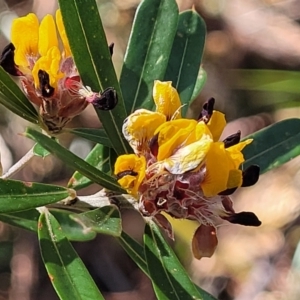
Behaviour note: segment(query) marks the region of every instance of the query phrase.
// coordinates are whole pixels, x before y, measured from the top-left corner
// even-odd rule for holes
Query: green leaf
[[[98,299],[104,299],[80,258],[77,254],[68,240],[62,231],[60,225],[55,218],[47,210],[45,213],[41,214],[38,225],[38,232],[41,254],[51,282],[60,299],[79,299],[83,300]]]
[[[86,229],[72,219],[71,220],[70,215],[75,214],[69,211],[59,209],[49,208],[50,211],[55,217],[59,222],[64,233],[69,240],[76,241],[88,241],[94,239],[96,236],[96,232],[86,230]],[[38,221],[40,214],[36,209],[27,210],[13,213],[0,214],[0,220],[11,225],[15,226],[32,231],[36,232],[38,229]]]
[[[50,154],[50,152],[43,148],[41,145],[37,143],[37,144],[34,145],[33,151],[36,156],[44,158]]]
[[[110,169],[109,164],[110,166],[109,156],[107,155],[109,152],[109,148],[102,146],[104,145],[97,144],[91,151],[88,155],[85,160],[86,162],[100,170],[105,173],[108,173]],[[71,188],[75,188],[73,189],[79,190],[92,184],[93,182],[88,178],[81,174],[80,172],[76,171],[70,179],[68,183],[68,187]]]
[[[68,132],[76,135],[86,139],[103,145],[108,147],[112,148],[112,145],[104,129],[86,128],[75,128],[71,129],[64,129],[64,132]]]
[[[61,226],[63,232],[69,240],[74,241],[87,241],[91,240],[95,238],[97,234],[94,231],[88,230],[80,224],[78,222],[74,221],[73,217],[77,216],[77,214],[66,210],[50,208],[49,210],[53,216],[54,216]]]
[[[152,220],[145,227],[144,239],[145,255],[150,276],[151,277],[154,290],[158,299],[166,299],[170,300],[175,299],[204,299],[198,291],[196,287],[189,277],[173,251],[168,245],[162,236],[156,224]]]
[[[115,163],[118,157],[115,151],[111,148],[109,150],[110,167],[110,169],[113,174]]]
[[[190,103],[192,103],[195,98],[198,97],[198,96],[202,90],[205,84],[207,79],[207,75],[205,70],[201,67],[200,68],[194,89],[192,94]]]
[[[97,169],[88,163],[69,151],[53,140],[45,135],[31,128],[27,128],[25,135],[30,138],[41,144],[44,148],[66,163],[70,167],[75,169],[83,175],[87,177],[94,182],[108,189],[118,192],[124,193],[124,190],[120,187],[115,178],[112,177]]]
[[[253,139],[253,142],[245,147],[243,151],[245,161],[242,168],[245,169],[251,165],[256,164],[260,166],[260,174],[264,173],[289,161],[300,154],[300,119],[288,119],[265,128],[257,132],[246,137],[245,139]]]
[[[30,182],[25,182],[13,180],[0,179],[0,213],[15,212],[25,210],[32,208],[43,206],[48,204],[55,203],[62,200],[73,200],[76,196],[76,192],[72,189],[68,189],[63,187],[52,185]]]
[[[108,205],[110,206],[105,206],[97,209],[79,214],[73,214],[71,217],[72,219],[83,226],[87,230],[91,230],[96,232],[113,236],[120,236],[122,231],[122,225],[119,211],[116,206],[112,205]]]
[[[123,248],[132,259],[147,276],[151,279],[151,276],[148,269],[143,247],[142,245],[128,235],[123,231],[120,238],[118,239],[120,243]],[[205,300],[216,300],[214,297],[207,292],[203,290],[199,287],[195,285],[195,286],[199,293],[203,298]]]
[[[126,117],[125,107],[123,102],[122,95],[115,71],[112,62],[105,35],[99,14],[96,1],[94,0],[68,0],[70,1],[59,0],[63,20],[70,45],[74,59],[82,80],[84,84],[91,87],[94,92],[101,91],[109,87],[113,87],[117,93],[119,101],[118,105],[113,110],[107,111],[103,111],[95,109],[111,142],[115,150],[119,155],[127,152],[131,150],[127,142],[124,138],[122,132],[122,128],[123,122]]]
[[[28,121],[38,125],[38,116],[37,112],[33,106],[24,94],[19,87],[5,70],[0,66],[0,103],[14,113]]]
[[[181,102],[183,104],[188,104],[192,98],[193,93],[196,83],[200,67],[203,52],[206,33],[206,26],[204,21],[195,10],[189,10],[180,14],[178,23],[177,32],[174,40],[171,54],[169,59],[168,66],[165,76],[165,81],[172,81],[172,85],[176,88],[180,96]],[[189,105],[182,106],[182,114],[185,115]]]
[[[0,219],[1,221],[17,227],[32,231],[37,231],[37,224],[40,214],[36,209],[31,209],[22,211],[19,212],[3,214],[0,214]]]
[[[300,78],[300,73],[297,71],[271,70],[244,70],[241,69],[237,70],[231,70],[228,77],[233,79],[231,83],[233,88],[237,89],[250,90],[264,91],[271,92],[282,92],[298,94],[300,93],[300,88],[299,84]]]
[[[141,245],[135,240],[128,235],[123,231],[122,231],[121,235],[118,240],[121,245],[126,252],[138,266],[147,276],[151,279],[151,278],[148,271],[147,264],[145,257],[143,246]]]
[[[154,80],[163,80],[172,46],[173,40],[176,32],[178,17],[178,8],[175,0],[143,0],[140,4],[136,12],[132,31],[129,39],[129,43],[126,51],[125,58],[120,77],[120,83],[125,103],[126,109],[128,114],[132,113],[136,108],[141,107],[151,109],[154,105],[152,94]]]

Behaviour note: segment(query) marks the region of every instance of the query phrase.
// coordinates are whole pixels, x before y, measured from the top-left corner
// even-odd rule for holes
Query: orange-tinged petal
[[[178,93],[175,88],[172,87],[172,82],[170,81],[166,82],[162,82],[158,80],[156,80],[155,82],[154,80],[153,95],[154,101],[156,105],[156,111],[161,113],[165,115],[167,119],[168,120],[181,118],[180,108],[181,104]]]
[[[193,133],[197,125],[197,121],[190,119],[179,119],[163,123],[155,132],[155,134],[159,133],[158,138],[158,143],[159,147],[158,151],[157,160],[160,161],[173,155],[176,150],[185,145],[187,140]]]
[[[200,123],[199,121],[195,129],[195,140],[199,140],[201,139],[203,135],[207,135],[211,137],[213,140],[213,137],[207,125],[202,121]]]
[[[244,147],[251,143],[253,141],[252,139],[248,139],[246,140],[241,142],[237,144],[226,149],[226,151],[229,155],[232,162],[234,166],[234,168],[239,168],[240,164],[244,162],[244,157],[241,151],[242,151]]]
[[[59,70],[60,65],[61,55],[59,49],[55,46],[48,50],[47,55],[39,58],[36,62],[32,71],[32,73],[36,87],[39,87],[39,83],[38,72],[40,70],[46,71],[48,73],[50,80],[50,85],[55,88],[56,88],[58,80],[64,76]]]
[[[67,57],[71,56],[71,52],[68,39],[66,33],[64,25],[62,19],[61,11],[60,9],[56,11],[56,22],[57,26],[61,39],[63,43],[65,54],[64,56]]]
[[[218,243],[216,228],[214,226],[210,225],[203,225],[199,226],[194,235],[192,241],[192,248],[193,254],[196,259],[200,259],[203,257],[210,257],[213,255]]]
[[[206,165],[206,174],[204,179],[202,183],[201,182],[201,187],[205,196],[210,197],[214,196],[223,191],[227,189],[227,185],[230,169],[230,164],[224,147],[224,143],[220,142],[217,142],[212,144],[208,153],[207,153],[205,161]]]
[[[235,170],[230,170],[228,179],[227,184],[227,189],[235,188],[236,187],[240,187],[242,184],[243,180],[242,171],[238,169],[233,169]]]
[[[116,175],[121,172],[125,171],[130,170],[137,172],[138,172],[144,167],[145,163],[144,164],[145,160],[144,157],[138,157],[137,155],[133,154],[125,154],[127,155],[122,155],[117,158],[115,165],[114,174]]]
[[[123,132],[124,136],[130,144],[133,149],[136,153],[140,153],[144,151],[149,151],[149,141],[154,135],[155,130],[162,124],[166,121],[166,117],[162,114],[157,112],[153,112],[145,109],[140,109],[129,115],[125,121],[123,127]]]
[[[122,176],[118,181],[121,186],[126,189],[128,193],[134,195],[132,196],[137,196],[138,189],[145,176],[146,165],[146,161],[144,156],[139,157],[134,154],[129,154],[127,155],[122,155],[118,157],[116,161],[115,166],[114,174],[117,175],[125,171],[133,171],[138,175],[132,175],[130,174]]]
[[[49,50],[50,49],[55,46],[56,47],[58,47],[58,41],[56,31],[55,23],[52,15],[46,15],[41,22],[39,29],[39,41],[38,46],[39,52],[41,56],[46,56]]]
[[[213,139],[215,142],[218,141],[226,125],[226,121],[225,116],[223,113],[214,110],[212,115],[207,125],[213,136]]]
[[[16,49],[15,50],[15,55],[14,59],[16,64],[25,67],[29,66],[28,62],[27,57],[34,57],[34,58],[38,56],[39,22],[37,16],[31,12],[27,16],[15,19],[12,24],[11,35],[11,41],[14,45]]]

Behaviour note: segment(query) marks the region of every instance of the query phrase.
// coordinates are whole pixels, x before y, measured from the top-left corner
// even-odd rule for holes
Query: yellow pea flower
[[[117,96],[114,88],[108,88],[101,93],[95,93],[88,87],[83,86],[73,59],[63,22],[62,16],[59,9],[56,13],[56,23],[52,15],[46,15],[40,22],[35,14],[30,13],[26,16],[15,19],[12,24],[11,33],[11,43],[5,47],[2,53],[0,64],[9,75],[16,76],[29,100],[39,107],[40,118],[42,127],[52,135],[59,133],[63,128],[72,118],[80,113],[91,103],[98,108],[104,110],[109,110],[115,107],[117,103]],[[60,42],[58,38],[57,30],[62,41]],[[61,43],[63,46],[62,50],[60,47]]]
[[[235,213],[231,199],[227,196],[239,187],[252,185],[258,180],[259,172],[259,166],[252,166],[243,171],[239,168],[244,161],[242,150],[253,140],[240,141],[240,132],[229,137],[223,141],[218,141],[226,124],[224,113],[213,110],[214,99],[210,99],[203,107],[199,120],[186,119],[181,117],[180,110],[181,105],[177,91],[172,87],[171,82],[154,81],[153,96],[156,107],[155,112],[144,109],[140,109],[134,112],[124,121],[123,133],[136,154],[123,155],[118,158],[115,165],[115,174],[120,185],[136,198],[139,203],[139,210],[145,216],[152,216],[161,227],[173,238],[172,225],[176,227],[178,223],[177,219],[198,221],[198,226],[193,225],[192,250],[196,258],[209,257],[213,254],[218,242],[216,225],[222,220],[244,225],[259,226],[260,222],[256,216],[250,212]]]

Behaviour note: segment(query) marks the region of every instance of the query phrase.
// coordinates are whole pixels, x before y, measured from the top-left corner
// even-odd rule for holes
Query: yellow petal
[[[41,56],[46,56],[49,50],[50,49],[55,46],[56,47],[58,47],[58,42],[54,20],[52,15],[46,15],[41,22],[39,29],[39,42],[38,44],[39,52]]]
[[[240,164],[244,162],[244,157],[241,151],[242,151],[245,146],[249,144],[253,141],[252,139],[248,139],[246,140],[241,142],[237,144],[226,149],[226,150],[229,155],[232,162],[234,166],[234,168],[239,168]]]
[[[115,166],[114,174],[117,175],[125,171],[134,171],[138,175],[132,175],[130,174],[122,176],[118,181],[121,186],[126,189],[128,193],[136,197],[138,193],[138,189],[143,180],[145,176],[146,165],[146,161],[144,156],[139,157],[134,154],[129,154],[127,155],[122,155],[118,157],[116,161]]]
[[[203,135],[209,135],[213,140],[213,137],[207,125],[202,121],[200,123],[199,121],[196,127],[195,134],[195,140],[199,140],[201,139]]]
[[[14,45],[16,49],[15,50],[15,64],[25,67],[29,66],[29,64],[26,57],[38,57],[38,41],[39,37],[38,33],[39,29],[39,22],[36,15],[30,12],[27,16],[15,19],[12,24],[11,35],[11,41]]]
[[[160,161],[173,155],[178,148],[183,147],[186,143],[187,140],[192,134],[195,138],[194,134],[193,134],[197,125],[197,121],[190,119],[179,119],[163,123],[155,132],[155,134],[159,133],[158,140],[159,149],[158,150],[157,160]]]
[[[242,175],[242,171],[238,169],[234,169],[236,170],[230,170],[228,179],[227,184],[227,189],[235,188],[236,187],[240,187],[242,184],[243,179]]]
[[[196,230],[199,226],[199,222],[197,221],[185,219],[177,219],[171,216],[165,212],[161,212],[162,215],[168,220],[172,227],[176,238],[179,237],[180,241],[184,242],[189,244]]]
[[[36,88],[39,87],[39,83],[38,72],[40,70],[46,71],[48,73],[50,80],[50,85],[55,88],[56,88],[58,80],[64,76],[64,74],[59,71],[61,56],[60,52],[58,48],[58,47],[55,46],[48,50],[47,55],[39,58],[36,62],[32,71],[32,73],[34,80]]]
[[[168,120],[181,118],[180,109],[181,104],[178,93],[177,93],[176,89],[172,87],[172,82],[170,81],[166,82],[162,82],[157,80],[155,82],[154,80],[153,95],[154,101],[156,105],[156,111],[161,113],[165,115],[167,119]]]
[[[205,196],[210,197],[214,196],[223,191],[227,189],[227,186],[230,169],[230,164],[228,160],[228,157],[224,148],[224,143],[220,142],[217,142],[212,144],[208,153],[207,153],[205,161],[206,165],[206,174],[204,179],[202,183],[201,182],[201,187]]]
[[[57,26],[61,39],[63,43],[65,54],[64,56],[66,57],[70,57],[71,56],[71,52],[68,40],[65,29],[62,19],[61,11],[60,9],[56,11],[56,22]]]
[[[130,144],[133,149],[136,153],[140,153],[144,151],[149,151],[149,143],[150,139],[154,136],[154,133],[158,126],[162,125],[166,121],[166,117],[161,113],[149,111],[145,109],[140,109],[129,115],[125,121],[123,127],[123,132],[124,136]]]
[[[218,141],[226,125],[226,121],[225,116],[223,113],[214,110],[212,115],[207,125],[213,136],[213,139],[215,142]]]
[[[212,138],[208,135],[204,135],[200,140],[181,148],[175,152],[175,154],[168,158],[164,162],[164,166],[170,173],[175,174],[182,174],[188,171],[194,170],[202,164],[210,148],[212,143]]]

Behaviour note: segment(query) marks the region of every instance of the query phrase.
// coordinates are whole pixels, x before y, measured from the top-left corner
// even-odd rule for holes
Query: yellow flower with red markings
[[[123,133],[133,149],[135,154],[119,156],[115,165],[115,174],[117,175],[119,184],[137,199],[141,213],[145,216],[152,216],[172,237],[173,233],[169,222],[165,216],[178,219],[197,220],[201,225],[195,232],[192,243],[194,256],[198,258],[212,255],[217,245],[216,226],[223,220],[244,225],[257,226],[261,224],[258,218],[251,212],[235,213],[232,202],[228,195],[234,192],[238,187],[247,186],[255,184],[259,176],[259,166],[252,166],[243,171],[239,168],[244,161],[242,151],[252,140],[250,139],[240,142],[240,131],[219,142],[219,139],[226,124],[225,116],[220,112],[214,110],[214,99],[210,99],[204,106],[198,120],[181,118],[181,105],[177,91],[173,88],[171,82],[154,81],[153,96],[156,107],[155,112],[144,109],[140,109],[132,113],[124,122]]]
[[[39,107],[40,118],[44,128],[52,134],[59,133],[66,124],[75,116],[84,110],[89,103],[91,103],[100,109],[107,110],[114,108],[117,103],[117,96],[114,88],[108,88],[101,93],[95,93],[88,87],[83,86],[82,82],[73,59],[69,44],[63,23],[60,10],[57,10],[55,21],[52,15],[46,15],[40,23],[35,14],[31,13],[23,17],[18,18],[13,21],[11,32],[11,43],[3,50],[0,62],[1,66],[11,75],[18,76],[24,92],[28,96],[29,100]],[[59,47],[62,43],[63,48]],[[59,36],[61,40],[60,44]]]

